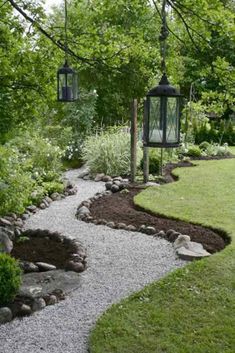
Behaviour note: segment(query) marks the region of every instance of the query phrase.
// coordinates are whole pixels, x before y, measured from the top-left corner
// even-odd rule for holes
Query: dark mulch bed
[[[42,238],[38,237],[33,237],[23,242],[15,242],[11,255],[17,259],[20,259],[21,261],[38,262],[43,262],[51,264],[57,267],[55,268],[61,269],[65,267],[65,264],[71,254],[71,246],[54,241],[46,237]]]
[[[213,230],[200,226],[181,221],[178,221],[150,214],[141,210],[136,209],[133,201],[133,197],[140,192],[140,188],[130,188],[128,193],[120,193],[120,192],[110,195],[105,196],[93,202],[90,210],[92,215],[96,219],[105,219],[106,221],[119,222],[138,227],[142,225],[154,226],[158,232],[162,230],[166,232],[167,230],[172,229],[182,234],[190,235],[192,241],[202,243],[205,249],[211,253],[214,253],[223,249],[228,241],[228,239],[224,239]],[[169,166],[169,170],[173,170],[173,165]],[[175,241],[171,237],[169,241]]]

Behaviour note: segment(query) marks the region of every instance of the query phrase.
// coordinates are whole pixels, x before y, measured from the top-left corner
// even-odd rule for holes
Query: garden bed
[[[228,241],[219,234],[211,229],[185,222],[166,218],[161,216],[153,215],[136,208],[134,204],[133,198],[140,192],[140,188],[130,188],[127,193],[116,193],[104,196],[103,197],[93,201],[91,207],[90,206],[91,216],[95,219],[103,219],[109,222],[122,223],[135,226],[138,230],[142,225],[147,225],[156,228],[157,233],[162,230],[166,233],[169,229],[173,229],[178,233],[190,235],[191,240],[202,244],[207,251],[211,253],[214,253],[223,249]],[[167,239],[173,242],[176,238],[168,236]]]

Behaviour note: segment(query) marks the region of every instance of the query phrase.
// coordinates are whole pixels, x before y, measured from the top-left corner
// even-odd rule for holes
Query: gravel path
[[[103,312],[112,304],[127,296],[131,293],[140,289],[147,284],[164,276],[177,267],[183,266],[184,262],[175,258],[172,245],[163,239],[155,239],[140,233],[129,232],[122,230],[114,230],[104,226],[97,226],[76,220],[75,215],[78,204],[98,192],[104,190],[104,183],[82,180],[77,178],[78,171],[69,171],[66,176],[78,185],[78,195],[68,197],[61,201],[54,202],[48,209],[40,211],[29,219],[26,226],[32,229],[38,228],[61,232],[71,238],[78,238],[87,249],[88,253],[88,269],[80,275],[81,287],[65,300],[56,305],[47,307],[43,310],[21,320],[17,319],[0,327],[0,353],[7,353],[86,353],[88,337],[90,331],[98,317]]]

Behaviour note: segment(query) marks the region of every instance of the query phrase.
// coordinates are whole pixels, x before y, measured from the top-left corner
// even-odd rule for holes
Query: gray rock
[[[47,305],[55,305],[58,301],[57,297],[55,296],[57,295],[50,295],[49,299],[48,300]]]
[[[211,254],[204,249],[202,245],[202,244],[194,242],[188,242],[186,245],[176,249],[176,254],[183,260],[190,261],[204,258],[210,256]]]
[[[37,267],[38,265],[39,271],[49,271],[56,270],[56,266],[54,266],[54,265],[42,262],[36,262]]]
[[[186,246],[187,248],[187,245],[190,241],[191,240],[189,236],[188,235],[184,235],[180,234],[177,238],[174,243],[174,248],[175,250],[181,247]]]
[[[70,260],[72,261],[68,261],[68,263],[66,265],[66,269],[72,271],[79,273],[84,271],[85,267],[84,266],[81,262],[77,262]]]
[[[19,237],[22,233],[22,229],[19,228],[15,228],[14,233],[16,237]]]
[[[21,218],[17,218],[17,219],[18,220],[14,221],[14,225],[17,227],[22,228],[24,225],[24,223]]]
[[[139,230],[139,232],[145,233],[146,225],[141,225],[138,230]]]
[[[40,209],[46,209],[46,207],[45,203],[41,203],[39,206]]]
[[[61,195],[57,192],[55,192],[51,194],[50,197],[53,201],[56,201],[61,200]]]
[[[8,236],[10,240],[14,240],[15,236],[14,235],[14,230],[13,230],[8,227],[4,227],[0,226],[0,234],[3,232]]]
[[[81,204],[81,206],[86,206],[84,207],[90,208],[90,207],[92,203],[90,200],[85,200],[87,201],[83,201]]]
[[[50,203],[44,198],[42,201],[42,205],[43,203],[46,207],[47,209],[49,207]]]
[[[111,191],[114,193],[118,192],[120,189],[118,185],[114,184],[111,186]]]
[[[1,229],[0,232],[0,253],[9,253],[7,254],[11,253],[11,252],[13,248],[13,244],[11,240],[9,238],[7,234],[8,233],[3,230],[5,229]]]
[[[8,221],[12,224],[14,223],[14,222],[17,218],[16,216],[16,218],[9,216],[4,216],[4,219]]]
[[[0,226],[12,226],[12,223],[8,220],[4,218],[0,218]]]
[[[46,196],[45,199],[48,203],[49,204],[53,202],[53,200],[48,196]]]
[[[25,213],[23,214],[22,214],[21,218],[23,219],[21,220],[26,220],[30,217],[29,214]]]
[[[46,303],[44,299],[40,297],[41,298],[36,298],[33,303],[32,308],[33,311],[39,311],[43,309],[44,307],[45,309]]]
[[[103,182],[108,182],[112,181],[112,177],[108,175],[104,175],[102,179]]]
[[[91,179],[90,175],[85,175],[83,178],[83,180],[91,180]]]
[[[132,225],[129,225],[125,228],[129,231],[137,231],[137,228],[136,227]]]
[[[97,174],[96,175],[94,181],[96,181],[97,182],[102,181],[102,180],[105,175],[104,173],[99,173]]]
[[[160,237],[165,238],[166,235],[164,231],[162,230],[155,234],[156,237]]]
[[[168,238],[168,239],[170,242],[174,242],[181,234],[181,233],[175,231],[173,232],[172,232]]]
[[[37,265],[36,265],[32,262],[25,261],[21,261],[20,264],[21,269],[25,272],[23,273],[39,272],[39,269]]]
[[[69,189],[67,190],[68,196],[76,195],[77,191],[77,188],[72,188],[74,189]]]
[[[90,215],[90,210],[85,206],[83,206],[79,208],[77,214],[79,215],[77,216],[86,215]]]
[[[15,221],[17,219],[17,215],[14,213],[10,213],[9,216],[13,218]]]
[[[175,230],[171,229],[169,229],[168,231],[167,229],[166,236],[168,237],[173,233],[175,233]]]
[[[25,304],[22,304],[17,314],[19,316],[28,316],[32,314],[32,310],[30,306]]]
[[[107,223],[108,222],[104,219],[98,219],[97,221],[98,223],[96,224],[101,225],[106,225]]]
[[[34,205],[31,205],[26,208],[29,212],[35,213],[37,209],[38,208]]]
[[[119,180],[115,180],[114,179],[113,184],[119,186],[121,185],[121,181]]]
[[[107,222],[106,226],[111,227],[109,228],[114,228],[115,227],[115,223],[113,222]]]
[[[11,321],[13,317],[11,309],[7,307],[4,307],[0,308],[0,324],[3,324]]]
[[[112,181],[109,181],[105,183],[106,190],[111,190],[112,185],[113,185]]]
[[[118,223],[117,222],[116,227],[118,229],[126,229],[127,225],[124,223],[120,223],[122,222]]]
[[[79,178],[83,178],[85,181],[84,177],[89,175],[90,169],[89,167],[85,167],[85,169],[83,169],[83,170],[79,172],[77,177]]]
[[[122,181],[123,180],[121,176],[116,176],[118,177],[114,177],[113,179],[114,183],[116,181]]]
[[[149,226],[147,226],[144,231],[146,234],[151,235],[155,234],[156,232],[156,231],[155,227]]]

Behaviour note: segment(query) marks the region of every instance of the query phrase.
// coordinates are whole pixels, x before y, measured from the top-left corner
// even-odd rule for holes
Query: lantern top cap
[[[75,74],[75,71],[71,68],[69,66],[67,60],[66,60],[63,66],[64,67],[62,67],[58,70],[58,74]]]
[[[171,86],[168,80],[166,73],[164,73],[159,83],[159,85],[151,89],[147,94],[147,96],[155,96],[159,97],[163,96],[174,97],[180,97],[182,96],[179,92],[175,87]]]

